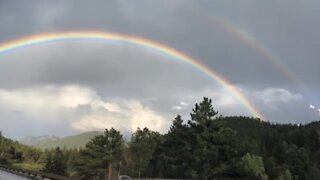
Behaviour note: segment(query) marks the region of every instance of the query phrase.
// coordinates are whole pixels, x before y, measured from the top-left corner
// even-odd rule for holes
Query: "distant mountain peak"
[[[20,143],[40,148],[45,149],[49,149],[57,147],[76,148],[84,147],[92,138],[98,135],[102,135],[102,132],[96,131],[89,131],[91,132],[86,132],[71,136],[60,138],[56,136],[52,135],[43,135],[35,137],[33,137],[29,136],[21,140]]]
[[[32,146],[37,145],[37,144],[49,141],[53,141],[61,139],[60,138],[56,136],[52,135],[43,135],[39,136],[29,136],[21,140],[20,139],[20,143]]]

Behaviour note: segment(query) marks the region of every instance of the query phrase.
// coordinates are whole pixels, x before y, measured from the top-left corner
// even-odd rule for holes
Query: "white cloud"
[[[281,88],[268,88],[264,90],[256,93],[255,94],[257,98],[262,100],[266,105],[272,105],[275,103],[283,102],[286,103],[293,102],[291,101],[303,100],[303,96],[302,95],[297,93],[295,94],[285,89]]]
[[[82,105],[86,105],[91,107],[95,109],[101,106],[114,112],[115,107],[112,108],[112,105],[109,103],[101,101],[99,96],[92,89],[84,87],[69,85],[71,86],[56,87],[58,86],[47,85],[49,86],[40,86],[21,89],[9,90],[0,90],[0,104],[7,109],[12,110],[21,111],[32,117],[43,121],[54,120],[54,121],[59,117],[61,113],[73,110]]]
[[[142,105],[140,102],[136,101],[130,101],[132,102],[128,103],[128,108],[129,108],[128,112],[131,122],[131,129],[134,130],[138,127],[148,127],[149,129],[156,130],[162,132],[167,129],[164,129],[164,128],[169,126],[170,125],[166,123],[165,119],[154,111],[147,107]]]
[[[194,106],[194,104],[198,103],[203,100],[203,97],[207,97],[212,99],[214,109],[219,112],[219,114],[227,116],[240,115],[247,116],[251,116],[252,114],[242,103],[227,90],[225,89],[226,88],[213,86],[214,87],[209,87],[202,89],[198,91],[183,91],[174,97],[175,98],[181,102],[185,102],[189,105],[187,106],[183,106],[179,103],[180,104],[175,104],[175,106],[171,106],[171,109],[176,110],[178,109],[180,114],[186,119],[188,119],[192,110]],[[247,93],[246,89],[242,88],[241,87],[241,91],[244,93],[242,94],[247,94]],[[234,88],[237,88],[237,90],[240,90],[239,86],[234,85]]]
[[[101,110],[92,112],[80,117],[81,118],[71,123],[72,127],[80,131],[96,130],[113,127],[124,132],[132,132],[138,128],[136,127],[148,127],[149,129],[164,132],[167,130],[166,127],[167,125],[164,118],[149,108],[144,106],[138,101],[129,101],[128,104],[124,105],[120,112],[111,112],[107,110]]]
[[[7,111],[18,111],[24,112],[25,115],[35,120],[43,122],[57,122],[64,123],[79,131],[85,131],[109,128],[112,127],[123,131],[123,133],[128,133],[133,131],[138,127],[147,127],[153,130],[163,132],[167,130],[168,125],[162,116],[148,107],[143,105],[139,100],[115,99],[108,101],[102,100],[98,94],[93,89],[74,85],[60,87],[49,85],[51,86],[30,87],[30,88],[11,90],[0,90],[0,105],[2,109],[7,109]]]
[[[178,104],[180,105],[171,106],[173,107],[170,109],[174,110],[178,110],[177,111],[187,108],[186,107],[190,104],[184,101],[182,101]]]
[[[314,105],[310,104],[309,107],[309,108],[314,110],[317,111],[319,116],[320,116],[320,108],[316,108]]]
[[[187,102],[181,101],[180,104],[182,106],[188,106],[189,104]]]
[[[313,107],[315,108],[310,108],[313,109],[318,115],[319,117],[320,115],[320,108],[319,108]]]
[[[185,102],[190,102],[190,104],[194,104],[194,103],[198,102],[204,98],[202,97],[208,97],[213,99],[213,103],[215,107],[217,107],[221,108],[241,106],[240,102],[228,91],[224,88],[220,87],[213,87],[215,88],[205,89],[201,91],[193,92],[187,92],[188,94],[182,96],[184,100],[182,103]],[[235,86],[233,86],[236,88],[239,88]]]
[[[175,110],[181,110],[182,108],[183,107],[176,105],[178,106],[173,106],[172,109]]]

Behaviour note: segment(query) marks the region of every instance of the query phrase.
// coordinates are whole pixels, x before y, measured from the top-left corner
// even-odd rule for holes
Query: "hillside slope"
[[[93,131],[91,132],[87,132],[72,136],[68,136],[63,138],[51,138],[53,136],[50,136],[50,138],[40,138],[41,137],[46,137],[44,136],[40,136],[39,138],[34,138],[32,139],[39,139],[39,141],[38,142],[32,141],[20,141],[21,143],[32,146],[37,147],[43,149],[51,149],[56,147],[60,147],[62,148],[64,147],[69,149],[72,148],[77,148],[84,147],[86,143],[87,143],[94,137],[103,133],[98,131],[97,131]],[[33,143],[28,143],[31,142]]]

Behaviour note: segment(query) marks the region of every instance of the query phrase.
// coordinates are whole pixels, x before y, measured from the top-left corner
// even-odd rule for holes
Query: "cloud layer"
[[[164,117],[150,108],[145,106],[137,100],[122,99],[120,98],[107,101],[101,99],[94,90],[87,87],[75,86],[65,86],[59,87],[51,85],[9,91],[5,90],[0,90],[0,103],[2,111],[7,111],[7,113],[18,113],[22,115],[27,119],[31,119],[36,123],[58,124],[63,123],[67,129],[67,127],[72,128],[77,131],[104,130],[102,129],[114,127],[118,129],[127,135],[134,131],[138,127],[149,127],[150,129],[162,132],[167,129],[168,125]]]

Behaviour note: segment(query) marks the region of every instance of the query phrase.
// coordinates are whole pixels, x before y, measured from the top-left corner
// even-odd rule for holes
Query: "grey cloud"
[[[236,7],[233,3],[216,1],[212,2],[204,2],[206,5],[193,1],[188,3],[181,1],[174,1],[175,3],[148,2],[132,3],[125,1],[97,1],[97,3],[88,3],[88,1],[80,1],[76,3],[73,1],[64,2],[58,1],[58,3],[41,3],[33,8],[30,6],[26,6],[23,12],[27,11],[25,17],[29,17],[28,13],[32,14],[32,19],[24,21],[40,25],[34,26],[23,25],[25,27],[15,28],[25,32],[25,34],[31,34],[36,32],[28,32],[28,28],[39,30],[42,23],[45,29],[40,31],[56,31],[80,29],[86,29],[109,30],[154,39],[160,41],[187,52],[210,66],[235,83],[261,84],[275,86],[283,84],[291,85],[293,82],[288,81],[285,76],[274,67],[268,63],[266,58],[238,40],[209,20],[216,16],[221,16],[235,25],[245,29],[256,37],[263,44],[274,47],[270,48],[282,57],[284,56],[278,51],[294,45],[301,45],[301,43],[293,43],[289,41],[295,38],[304,38],[305,36],[301,31],[291,35],[287,35],[290,32],[305,26],[312,26],[317,23],[300,24],[306,22],[307,7],[301,6],[297,6],[297,3],[289,3],[295,11],[289,8],[284,4],[273,2],[267,2],[260,3],[253,1],[238,2]],[[314,83],[314,76],[319,75],[315,67],[319,66],[318,61],[314,60],[305,64],[303,69],[308,69],[307,73],[300,73],[302,56],[293,63],[289,63],[295,59],[291,57],[287,58],[284,57],[284,64],[298,76],[302,81]],[[305,50],[312,49],[312,39],[309,39],[310,49],[307,44],[298,51],[294,50],[286,53],[288,55]],[[49,13],[59,11],[64,12],[59,14],[52,20],[42,20],[46,17],[56,13]],[[288,36],[283,43],[269,43],[268,40],[277,40],[282,39],[286,36]],[[311,30],[311,34],[318,33],[317,28],[302,28]],[[308,59],[311,59],[312,53],[307,53]],[[314,51],[314,57],[318,56],[318,51]],[[287,27],[282,22],[290,23]],[[35,13],[31,13],[33,9],[36,9]],[[261,11],[266,11],[263,15],[261,15]],[[44,13],[43,17],[37,14]],[[15,23],[17,27],[21,23]],[[298,15],[296,11],[302,12]],[[300,68],[291,67],[295,65]],[[272,11],[277,13],[267,13]],[[287,28],[291,30],[287,33]],[[302,39],[296,42],[302,42]],[[314,42],[318,42],[315,38]],[[259,81],[256,80],[258,76]]]
[[[193,67],[185,64],[171,57],[165,56],[157,52],[149,52],[148,49],[144,49],[128,46],[113,47],[100,42],[93,43],[86,41],[79,43],[59,43],[37,47],[32,47],[13,53],[7,54],[2,57],[0,72],[4,76],[0,76],[1,88],[13,88],[31,86],[42,84],[79,84],[97,87],[99,92],[108,91],[113,95],[118,92],[121,95],[128,93],[138,94],[148,96],[147,91],[157,93],[162,91],[168,93],[172,90],[185,89],[195,90],[214,85],[210,79],[205,74]],[[150,94],[149,96],[154,96],[154,94]]]

